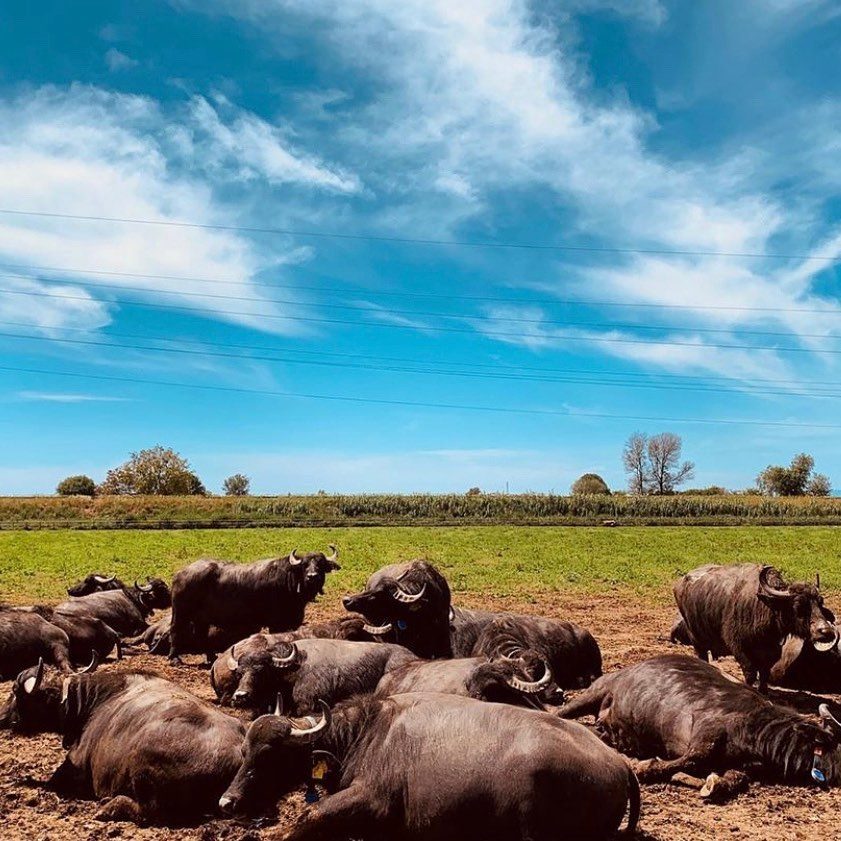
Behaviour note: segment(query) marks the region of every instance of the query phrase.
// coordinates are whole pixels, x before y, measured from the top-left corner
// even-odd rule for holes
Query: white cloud
[[[117,49],[112,47],[107,50],[105,54],[104,59],[109,71],[113,72],[117,72],[130,69],[137,66],[139,62]]]
[[[165,115],[153,100],[77,85],[67,89],[44,87],[0,103],[0,179],[4,186],[4,207],[83,215],[175,221],[182,220],[211,225],[236,223],[235,209],[215,200],[215,172],[184,171],[182,146],[173,140],[180,134],[190,136],[196,159],[219,160],[218,138],[207,134],[190,111],[183,114],[180,122]],[[130,298],[163,298],[169,303],[178,304],[179,293],[213,293],[255,298],[251,303],[183,295],[183,304],[217,318],[243,323],[272,332],[298,334],[309,331],[285,320],[255,317],[249,314],[283,315],[284,310],[266,301],[264,290],[250,282],[254,275],[268,267],[307,258],[311,250],[291,247],[265,255],[253,241],[231,231],[0,215],[0,261],[18,264],[67,267],[60,280],[66,284],[85,279],[85,269],[146,275],[150,277],[96,277],[95,282],[143,288]],[[119,293],[90,285],[81,302],[0,293],[0,313],[47,326],[100,326],[107,322],[105,301],[115,298]],[[265,125],[238,111],[231,129],[235,137],[247,128],[265,141],[264,159],[254,158],[251,177],[271,180],[277,173],[279,146],[272,146]],[[309,158],[300,158],[300,168],[288,176],[308,187],[337,189],[330,181],[340,176]],[[167,281],[151,275],[222,279],[232,284],[213,288],[199,281]],[[44,287],[47,280],[17,281],[17,286]]]
[[[41,392],[43,391],[22,391],[17,393],[19,398],[27,401],[65,403],[71,404],[76,403],[105,402],[128,402],[130,398],[79,393]]]

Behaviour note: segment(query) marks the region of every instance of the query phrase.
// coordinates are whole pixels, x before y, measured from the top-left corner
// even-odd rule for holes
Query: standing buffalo
[[[626,762],[583,727],[541,712],[479,702],[469,698],[430,693],[417,693],[389,697],[356,699],[317,720],[301,722],[278,715],[265,715],[252,722],[245,739],[243,764],[219,805],[228,813],[248,812],[255,786],[270,779],[279,795],[311,777],[313,745],[333,763],[331,792],[285,838],[300,841],[344,837],[401,838],[416,841],[485,841],[488,837],[544,841],[566,838],[582,841],[605,838],[618,828],[630,802],[630,827],[633,831],[639,815],[639,787]]]
[[[770,566],[744,564],[731,566],[706,565],[687,573],[673,588],[684,626],[679,632],[689,637],[698,657],[706,661],[710,654],[715,658],[729,654],[735,657],[748,684],[752,685],[758,677],[760,691],[766,691],[771,670],[783,654],[783,642],[789,635],[795,640],[786,647],[786,656],[794,659],[807,638],[819,650],[831,649],[838,641],[833,614],[825,607],[817,584],[799,583],[785,586],[778,571]],[[680,638],[674,628],[673,637]]]
[[[830,649],[823,651],[817,649],[809,640],[803,642],[791,636],[783,645],[783,653],[779,661],[772,669],[770,679],[772,685],[815,692],[841,693],[841,652],[838,644]],[[789,646],[795,646],[795,653],[788,653]]]
[[[780,780],[809,783],[816,753],[823,752],[823,774],[835,784],[841,767],[837,753],[838,736],[791,709],[774,705],[754,689],[726,678],[715,666],[684,655],[661,655],[602,677],[559,711],[562,718],[575,718],[593,713],[611,744],[621,751],[646,760],[637,769],[641,781],[666,781],[676,772],[703,773],[741,767],[751,763],[759,763],[765,773]]]
[[[332,705],[357,694],[373,692],[384,674],[417,659],[411,652],[399,645],[310,638],[287,643],[273,635],[257,634],[237,644],[218,658],[211,669],[211,680],[218,697],[232,700],[234,705],[261,712],[273,707],[279,693],[285,709],[298,714],[311,712],[321,699]]]
[[[147,618],[154,610],[168,608],[172,602],[169,588],[163,580],[154,577],[146,584],[138,584],[117,590],[99,591],[63,602],[55,607],[54,612],[70,618],[83,617],[99,619],[115,631],[121,636],[132,636],[142,633],[147,627]]]
[[[372,633],[387,634],[423,658],[520,656],[530,650],[548,664],[557,685],[546,691],[546,701],[558,700],[560,688],[575,688],[587,685],[602,673],[602,659],[598,644],[587,630],[568,622],[528,615],[467,610],[451,607],[449,586],[439,571],[426,561],[414,561],[383,568],[370,577],[364,592],[343,599],[346,609],[361,612],[371,624],[365,628]]]
[[[249,564],[240,564],[204,559],[194,562],[177,573],[173,581],[173,604],[170,657],[175,660],[190,649],[190,642],[207,640],[209,626],[214,625],[222,629],[235,628],[238,632],[253,633],[267,627],[272,633],[295,629],[302,624],[306,606],[322,592],[327,574],[339,569],[337,549],[332,545],[333,554],[328,557],[321,553],[311,553],[299,558],[294,550],[286,557],[268,559]]]
[[[383,697],[414,692],[434,692],[464,696],[484,701],[543,708],[537,697],[543,693],[552,681],[551,671],[546,664],[510,659],[489,660],[483,657],[473,657],[431,661],[418,659],[384,673],[376,688],[376,694]]]
[[[16,712],[24,725],[37,708],[42,722],[63,734],[63,745],[70,753],[45,785],[63,796],[109,799],[98,815],[101,819],[183,824],[194,821],[215,810],[220,795],[230,783],[242,761],[243,724],[170,682],[146,673],[110,672],[61,678],[58,674],[45,679],[43,667],[20,676],[16,690]]]
[[[32,609],[0,608],[0,680],[13,679],[22,671],[37,664],[40,659],[53,664],[64,673],[72,672],[70,652],[70,641],[66,632],[48,621]]]

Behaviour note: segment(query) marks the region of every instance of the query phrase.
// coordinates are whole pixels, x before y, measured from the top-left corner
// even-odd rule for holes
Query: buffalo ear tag
[[[312,771],[312,779],[316,781],[322,781],[328,772],[328,765],[326,759],[320,759],[314,763]]]

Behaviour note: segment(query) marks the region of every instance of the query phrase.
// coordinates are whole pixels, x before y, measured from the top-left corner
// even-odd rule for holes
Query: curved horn
[[[139,584],[137,580],[135,579],[134,585],[136,589],[143,593],[147,593],[152,592],[153,588],[152,584],[148,584],[144,585]]]
[[[303,559],[296,556],[297,549],[293,549],[290,553],[288,557],[288,561],[291,566],[298,566],[303,563]]]
[[[273,715],[280,717],[283,715],[283,704],[282,695],[279,691],[276,695],[276,701],[275,708],[273,712]]]
[[[392,623],[387,623],[383,625],[376,626],[365,623],[363,626],[363,630],[367,633],[373,636],[380,636],[389,633],[393,627]]]
[[[831,712],[827,704],[824,703],[820,705],[818,710],[820,718],[826,723],[834,724],[837,728],[841,729],[841,721],[840,723]]]
[[[760,594],[772,598],[793,598],[792,594],[787,590],[780,590],[773,587],[768,583],[768,575],[773,568],[771,565],[764,565],[760,571],[759,576],[759,590]]]
[[[424,595],[427,585],[425,581],[421,589],[416,594],[412,594],[403,589],[401,585],[397,584],[396,590],[392,593],[394,599],[400,603],[409,604],[416,602]]]
[[[238,668],[238,662],[235,656],[235,645],[231,647],[230,653],[227,659],[227,663],[228,667],[231,671],[236,671]]]
[[[455,620],[455,611],[452,605],[450,605],[448,612],[448,621],[452,624]]]
[[[306,739],[310,741],[315,738],[330,725],[332,718],[330,707],[322,700],[318,700],[322,711],[321,719],[316,721],[314,716],[307,716],[312,723],[310,727],[303,729],[299,729],[294,723],[289,736],[299,739]]]
[[[42,657],[39,657],[38,665],[36,675],[25,680],[23,684],[23,689],[26,694],[32,694],[39,688],[42,682],[44,673],[44,662]]]
[[[537,694],[547,687],[552,679],[551,671],[547,663],[544,660],[544,675],[537,681],[524,681],[513,675],[507,682],[513,688],[525,694]]]
[[[92,658],[90,663],[85,667],[77,671],[77,674],[86,674],[93,673],[96,669],[99,663],[99,654],[95,650],[92,654]]]
[[[276,667],[285,668],[294,664],[298,656],[298,650],[295,643],[288,643],[289,648],[290,650],[288,655],[284,657],[272,656],[273,663]]]
[[[333,561],[333,562],[337,561],[339,554],[338,549],[336,545],[331,543],[332,544],[328,544],[328,548],[332,550],[332,555],[327,558],[328,561]]]
[[[116,574],[109,577],[97,575],[94,575],[94,579],[97,583],[102,584],[107,584],[111,583],[116,580]]]

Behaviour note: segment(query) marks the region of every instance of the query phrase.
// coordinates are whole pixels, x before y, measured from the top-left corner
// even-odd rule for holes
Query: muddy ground
[[[270,838],[294,821],[304,808],[302,792],[293,793],[278,807],[278,824],[267,827],[241,826],[229,821],[213,821],[192,829],[139,828],[130,823],[102,823],[94,819],[97,803],[65,800],[22,783],[28,777],[44,779],[58,766],[64,755],[58,736],[47,735],[25,738],[4,732],[0,734],[0,840],[5,841],[105,841],[109,839],[220,841],[258,841]],[[752,784],[749,792],[725,806],[705,805],[694,791],[667,785],[643,787],[643,815],[637,841],[694,841],[725,838],[756,839],[841,839],[841,789],[825,793],[811,786],[795,787]],[[675,650],[666,639],[675,610],[670,606],[641,603],[631,595],[616,592],[597,596],[560,594],[533,603],[520,599],[477,600],[462,596],[457,602],[466,606],[538,612],[575,621],[591,629],[602,646],[606,670],[633,663],[652,655]],[[205,699],[213,699],[206,669],[200,667],[201,658],[189,658],[185,666],[170,668],[163,659],[142,654],[106,667],[153,669],[165,677],[184,685]],[[322,603],[311,608],[311,618],[326,618],[340,610],[338,605]],[[732,660],[724,660],[721,665],[728,672],[736,674]],[[0,684],[4,697],[10,684]]]

